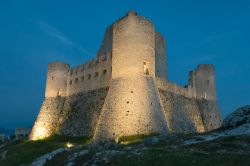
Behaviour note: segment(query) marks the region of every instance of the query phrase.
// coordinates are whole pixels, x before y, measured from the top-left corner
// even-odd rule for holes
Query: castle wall
[[[94,137],[94,141],[104,141],[108,139],[118,139],[124,136],[142,134],[167,134],[168,130],[179,133],[203,132],[218,128],[221,124],[221,118],[218,104],[216,100],[216,93],[214,67],[211,65],[199,65],[194,71],[190,72],[189,79],[189,84],[185,87],[180,86],[167,80],[166,49],[166,44],[164,39],[161,34],[156,32],[152,23],[134,12],[129,12],[128,15],[120,19],[106,30],[101,46],[94,59],[71,69],[66,63],[57,62],[49,64],[46,86],[45,99],[43,103],[30,135],[30,139],[34,140],[42,138],[48,137],[55,133],[70,136],[77,136]]]
[[[96,121],[99,117],[100,109],[104,101],[105,97],[104,97],[107,93],[107,87],[109,87],[111,77],[112,45],[112,26],[106,30],[102,44],[95,58],[90,61],[70,69],[69,65],[59,62],[50,63],[48,69],[45,97],[37,118],[34,124],[29,138],[33,140],[48,137],[57,132],[59,134],[64,133],[71,136],[77,135],[78,136],[92,136],[93,134]],[[75,115],[81,115],[84,117],[77,119]],[[74,133],[73,131],[77,126],[78,128]],[[70,119],[76,119],[76,120],[70,122]],[[66,96],[63,98],[58,96]],[[76,125],[81,124],[81,127]]]
[[[169,129],[171,132],[180,133],[190,133],[203,132],[206,130],[205,129],[199,108],[199,105],[197,104],[197,100],[193,98],[189,98],[181,95],[177,93],[174,93],[169,91],[165,91],[161,89],[159,89],[159,91],[162,102],[164,109],[164,113],[167,120]]]
[[[196,95],[190,87],[186,88],[180,86],[174,83],[172,83],[161,78],[157,77],[156,78],[156,83],[158,88],[164,90],[164,91],[168,91],[178,95],[184,96],[188,98],[195,98],[196,96]]]
[[[156,79],[157,85],[159,89],[161,100],[163,104],[165,116],[167,120],[169,129],[175,132],[188,132],[186,133],[195,132],[201,132],[208,131],[219,128],[221,125],[221,117],[218,104],[216,100],[212,100],[204,99],[204,95],[197,96],[195,89],[188,85],[188,88],[184,88],[157,77]]]
[[[202,119],[203,119],[204,125],[206,131],[210,131],[218,128],[221,127],[222,123],[222,117],[220,113],[220,109],[218,104],[217,101],[211,100],[198,99],[197,101],[201,115]]]
[[[163,37],[160,33],[156,32],[155,35],[155,74],[156,76],[161,78],[167,80],[167,71],[166,54],[166,45],[165,41]]]
[[[167,127],[160,103],[160,100],[154,79],[155,75],[155,32],[152,23],[132,12],[128,14],[128,16],[120,20],[113,25],[113,37],[112,78],[109,91],[103,108],[94,138],[96,140],[117,139],[123,136],[140,134],[167,133]]]
[[[213,65],[205,64],[201,64],[203,65],[198,65],[198,66],[195,70],[190,73],[189,80],[189,86],[194,90],[197,97],[198,98],[200,98],[210,100],[216,100],[216,89],[215,76],[214,67]]]
[[[83,65],[80,65],[70,70],[68,74],[67,85],[67,96],[71,96],[71,95],[83,92],[85,92],[109,86],[111,78],[111,59],[110,55],[105,55],[102,57],[97,57],[99,58],[89,62],[88,62]]]
[[[100,48],[97,53],[96,57],[92,60],[90,61],[75,67],[70,70],[68,74],[67,83],[67,95],[70,96],[74,94],[80,93],[102,88],[107,87],[109,86],[111,78],[111,74],[112,70],[111,66],[112,60],[112,45],[113,35],[112,26],[111,26],[106,29],[104,37]]]
[[[78,136],[93,137],[98,120],[109,88],[105,87],[106,88],[102,88],[90,91],[78,93],[67,97],[65,103],[63,110],[63,114],[60,119],[59,121],[59,125],[57,127],[57,133],[61,135],[74,136]]]
[[[45,97],[51,97],[62,96],[66,96],[67,90],[67,77],[69,69],[69,65],[61,62],[52,62],[54,63],[50,63],[48,67],[47,77],[46,86]]]
[[[58,124],[58,121],[62,114],[62,112],[65,100],[65,97],[49,97],[45,98],[42,105],[36,120],[31,131],[30,138],[32,140],[42,139],[50,136],[54,133]]]

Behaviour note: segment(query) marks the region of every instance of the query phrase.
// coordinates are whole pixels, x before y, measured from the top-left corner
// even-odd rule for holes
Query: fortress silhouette
[[[90,137],[97,141],[116,140],[124,136],[136,135],[180,133],[194,133],[206,132],[221,126],[221,116],[217,101],[216,94],[215,72],[212,64],[202,64],[189,73],[188,85],[184,87],[175,84],[169,81],[167,75],[166,43],[162,35],[155,30],[152,22],[132,11],[107,28],[101,46],[93,60],[72,68],[67,64],[60,62],[54,62],[49,64],[47,77],[45,97],[39,113],[32,129],[30,136],[31,140],[43,139],[55,134],[77,137]]]

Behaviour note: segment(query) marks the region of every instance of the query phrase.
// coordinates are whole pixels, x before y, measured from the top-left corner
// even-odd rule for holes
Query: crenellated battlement
[[[112,70],[111,63],[111,54],[106,54],[108,55],[103,55],[96,58],[91,61],[85,63],[81,65],[79,65],[69,70],[68,74],[67,83],[67,96],[74,94],[81,93],[79,92],[84,92],[101,88],[106,87],[108,87],[110,83]]]

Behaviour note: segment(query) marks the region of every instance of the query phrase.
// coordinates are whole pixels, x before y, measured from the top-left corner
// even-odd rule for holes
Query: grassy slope
[[[208,166],[212,165],[217,166],[236,166],[234,165],[249,166],[250,164],[250,137],[229,137],[227,138],[222,138],[211,142],[201,143],[193,145],[183,146],[172,146],[167,142],[162,142],[157,144],[153,146],[149,146],[145,151],[141,151],[138,155],[131,155],[131,151],[111,158],[109,163],[106,165],[118,165],[123,166],[127,165],[131,166],[136,165],[145,165],[149,166],[154,165],[182,166]]]
[[[95,159],[100,165],[127,166],[125,165],[133,166],[142,165],[148,166],[157,165],[180,166],[190,166],[194,165],[199,166],[208,166],[212,165],[217,166],[232,166],[236,165],[245,166],[250,165],[250,137],[248,136],[222,138],[209,142],[200,143],[192,145],[179,146],[180,140],[187,138],[179,136],[175,138],[161,141],[155,144],[140,143],[148,136],[134,136],[123,138],[122,141],[133,143],[130,144],[116,146],[115,144],[108,147],[94,147],[89,149],[89,153],[79,157],[74,161],[79,166],[85,163],[91,164]],[[9,147],[9,152],[6,159],[2,162],[0,162],[0,165],[18,165],[22,163],[29,163],[36,158],[57,148],[65,146],[67,141],[83,144],[88,143],[88,139],[79,138],[53,137],[46,140],[29,142],[23,142]],[[65,165],[67,162],[67,157],[77,151],[80,151],[87,147],[82,147],[82,149],[78,149],[61,153],[57,155],[51,160],[45,166]],[[105,154],[98,157],[94,156],[99,153]],[[118,151],[118,153],[112,154],[111,151]],[[104,162],[103,158],[107,158],[108,162]]]
[[[1,161],[0,160],[0,165],[3,166],[12,166],[23,164],[28,164],[30,163],[38,157],[39,157],[56,149],[61,147],[65,147],[65,144],[68,142],[74,143],[83,144],[87,143],[90,140],[87,138],[73,138],[58,136],[53,136],[47,139],[35,141],[23,141],[19,143],[12,144],[7,147],[8,151],[7,155],[5,160]]]
[[[201,166],[212,166],[210,165],[216,166],[220,165],[221,166],[233,166],[237,165],[244,166],[249,166],[250,161],[249,156],[250,155],[234,154],[226,154],[210,153],[208,154],[184,152],[169,152],[162,150],[150,150],[145,153],[141,156],[140,157],[136,156],[131,157],[123,156],[117,157],[112,160],[111,163],[107,164],[108,165],[114,165],[127,166],[125,165],[134,166],[138,165],[143,166],[143,165],[148,166],[154,165],[183,166],[194,166],[192,165]]]

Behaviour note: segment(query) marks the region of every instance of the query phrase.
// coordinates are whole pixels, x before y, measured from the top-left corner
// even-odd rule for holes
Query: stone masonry
[[[92,60],[72,68],[67,64],[60,62],[49,63],[46,87],[45,98],[30,135],[31,140],[43,139],[55,134],[77,137],[89,137],[98,142],[108,140],[116,140],[123,136],[138,135],[180,133],[190,133],[205,132],[221,127],[221,116],[217,101],[216,94],[215,71],[213,65],[207,64],[198,65],[197,68],[189,73],[188,85],[184,87],[174,84],[168,80],[167,73],[166,43],[164,37],[159,33],[155,29],[152,22],[141,16],[138,16],[136,12],[132,11],[107,28],[100,48],[97,52],[96,57]]]

